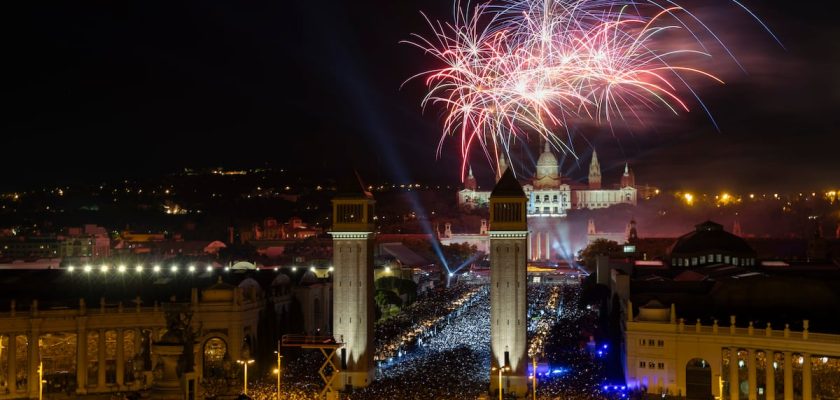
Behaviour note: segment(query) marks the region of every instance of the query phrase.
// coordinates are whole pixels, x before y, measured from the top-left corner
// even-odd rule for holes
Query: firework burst
[[[445,111],[442,136],[438,146],[438,156],[447,137],[459,138],[463,177],[470,154],[478,146],[497,171],[500,156],[508,158],[514,141],[540,138],[573,155],[569,126],[575,122],[589,121],[610,126],[631,120],[643,123],[644,112],[663,110],[676,114],[690,111],[693,101],[709,113],[690,83],[698,77],[722,84],[718,76],[694,66],[698,60],[712,57],[706,42],[720,47],[737,64],[735,57],[712,30],[690,11],[669,0],[508,0],[496,3],[465,4],[455,1],[453,22],[444,23],[426,18],[432,32],[430,36],[412,35],[413,39],[406,42],[419,48],[439,61],[441,67],[420,73],[408,79],[423,79],[428,91],[421,106],[440,105]],[[753,14],[739,3],[732,1],[754,18]],[[674,40],[679,36],[690,40]]]

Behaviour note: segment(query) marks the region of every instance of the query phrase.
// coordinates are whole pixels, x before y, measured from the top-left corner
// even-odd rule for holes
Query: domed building
[[[569,209],[590,209],[607,208],[621,204],[636,205],[637,195],[633,173],[627,164],[618,184],[608,188],[602,187],[600,166],[597,153],[593,151],[589,169],[588,183],[584,184],[564,179],[560,173],[560,163],[551,148],[550,143],[546,142],[536,164],[536,172],[531,182],[521,186],[528,198],[527,209],[530,232],[528,255],[529,260],[542,261],[557,260],[563,246],[557,235],[559,219],[566,216]],[[468,176],[465,180],[465,188],[458,192],[459,207],[469,209],[487,206],[491,191],[478,191],[471,167]],[[507,165],[504,156],[499,161],[500,168],[505,169]]]
[[[671,267],[695,267],[716,264],[725,264],[742,267],[751,267],[756,265],[756,252],[747,243],[744,239],[724,230],[722,225],[709,221],[695,225],[695,231],[686,234],[678,238],[669,250]]]

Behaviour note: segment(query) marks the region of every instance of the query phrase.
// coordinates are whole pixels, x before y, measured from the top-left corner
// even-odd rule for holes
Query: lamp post
[[[282,355],[281,355],[279,350],[274,352],[277,354],[277,367],[274,372],[277,374],[277,389],[276,400],[280,400],[280,396],[281,376],[281,361]]]
[[[254,363],[255,360],[251,359],[247,359],[249,360],[237,360],[237,364],[238,363],[244,366],[243,392],[243,394],[247,395],[248,375],[248,365]]]
[[[499,396],[499,400],[503,400],[503,388],[502,383],[503,385],[502,377],[503,379],[503,371],[507,371],[510,370],[510,367],[506,366],[502,367],[493,367],[492,370],[498,370],[499,376],[498,386]]]
[[[43,362],[39,362],[38,370],[39,388],[39,400],[43,400],[43,383],[45,382],[43,378]]]
[[[537,374],[537,367],[536,354],[532,357],[533,377],[533,400],[536,400]]]

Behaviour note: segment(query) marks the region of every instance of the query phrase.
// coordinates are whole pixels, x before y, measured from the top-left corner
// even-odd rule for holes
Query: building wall
[[[6,375],[0,381],[6,382],[6,386],[0,389],[0,399],[38,398],[38,362],[42,359],[39,341],[44,335],[76,334],[76,347],[64,350],[74,352],[75,376],[70,377],[76,388],[74,394],[113,393],[123,391],[132,391],[153,386],[155,377],[149,368],[136,379],[126,379],[129,356],[121,345],[129,337],[133,338],[134,355],[142,353],[140,337],[147,335],[154,340],[158,340],[167,328],[163,310],[156,304],[152,306],[123,307],[121,303],[115,306],[104,302],[99,307],[88,307],[81,301],[78,308],[62,310],[39,310],[36,302],[24,311],[19,311],[14,308],[10,312],[0,313],[0,337],[15,338],[25,338],[26,347],[14,345],[18,341],[9,340],[3,351],[8,364],[5,369]],[[197,292],[193,293],[192,309],[194,313],[192,323],[194,328],[201,328],[194,350],[197,381],[202,379],[203,344],[212,337],[222,337],[227,344],[228,354],[232,361],[241,357],[242,344],[246,335],[251,335],[255,339],[259,314],[264,305],[262,299],[244,299],[237,289],[229,302],[206,302],[198,300]],[[91,355],[89,351],[89,333],[97,333],[98,351]],[[106,367],[111,362],[115,367],[115,382],[107,382]],[[106,336],[117,343],[115,354],[106,353]],[[144,351],[150,351],[152,369],[157,363],[157,356],[150,345]],[[16,363],[16,355],[26,353],[26,363]],[[90,357],[95,357],[97,369],[89,371]],[[25,371],[21,373],[18,365],[25,366]]]
[[[695,358],[705,360],[711,368],[711,389],[715,396],[721,396],[721,386],[719,380],[728,382],[732,378],[726,373],[722,373],[725,364],[723,358],[724,350],[750,352],[741,371],[747,370],[749,393],[750,400],[757,398],[757,371],[755,355],[759,352],[781,353],[787,360],[785,367],[792,368],[788,363],[795,357],[803,357],[803,373],[795,378],[792,373],[789,382],[773,380],[775,386],[781,385],[790,388],[791,394],[794,386],[802,386],[802,398],[810,400],[809,392],[806,388],[816,389],[813,384],[809,367],[812,359],[826,357],[840,357],[840,335],[811,333],[807,331],[793,332],[788,329],[746,328],[713,325],[687,324],[681,321],[675,323],[637,320],[627,321],[624,334],[626,355],[625,376],[627,385],[632,388],[647,387],[648,393],[662,393],[686,395],[686,365]],[[733,385],[724,387],[723,398],[732,398]],[[737,365],[737,358],[729,361],[728,365]]]

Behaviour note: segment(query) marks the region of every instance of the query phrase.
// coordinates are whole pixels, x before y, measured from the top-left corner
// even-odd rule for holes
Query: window
[[[725,263],[729,264],[730,262],[730,256],[726,255],[728,256],[724,256],[724,263]]]
[[[664,347],[664,340],[658,340],[657,342],[657,346],[660,347]]]
[[[699,263],[701,264],[705,264],[706,260],[706,257],[705,256],[701,256],[700,259]]]
[[[558,197],[559,196],[555,195],[553,197],[553,202],[557,202],[558,201]]]
[[[645,346],[645,340],[643,339],[639,339],[639,342],[640,346]]]
[[[739,265],[738,261],[740,260],[736,257],[733,257],[732,260],[732,264],[737,266],[738,265]]]
[[[692,257],[691,260],[691,264],[692,266],[696,266],[697,265],[697,261],[698,261],[697,257]]]
[[[544,200],[545,202],[549,202],[549,195],[544,195]]]
[[[639,366],[641,368],[645,368],[646,366],[646,362],[642,361],[640,361]]]
[[[716,262],[721,262],[722,260],[722,256],[721,254],[717,254],[716,257]]]
[[[658,365],[658,369],[663,370],[665,369],[665,364],[663,362],[659,362]]]
[[[654,362],[649,362],[648,364],[648,368],[651,369],[655,369],[655,367],[656,367]]]
[[[558,207],[554,207],[553,210],[553,211],[556,215],[558,212]]]
[[[648,343],[647,341],[648,346],[654,346],[654,340],[652,339],[648,339]]]

